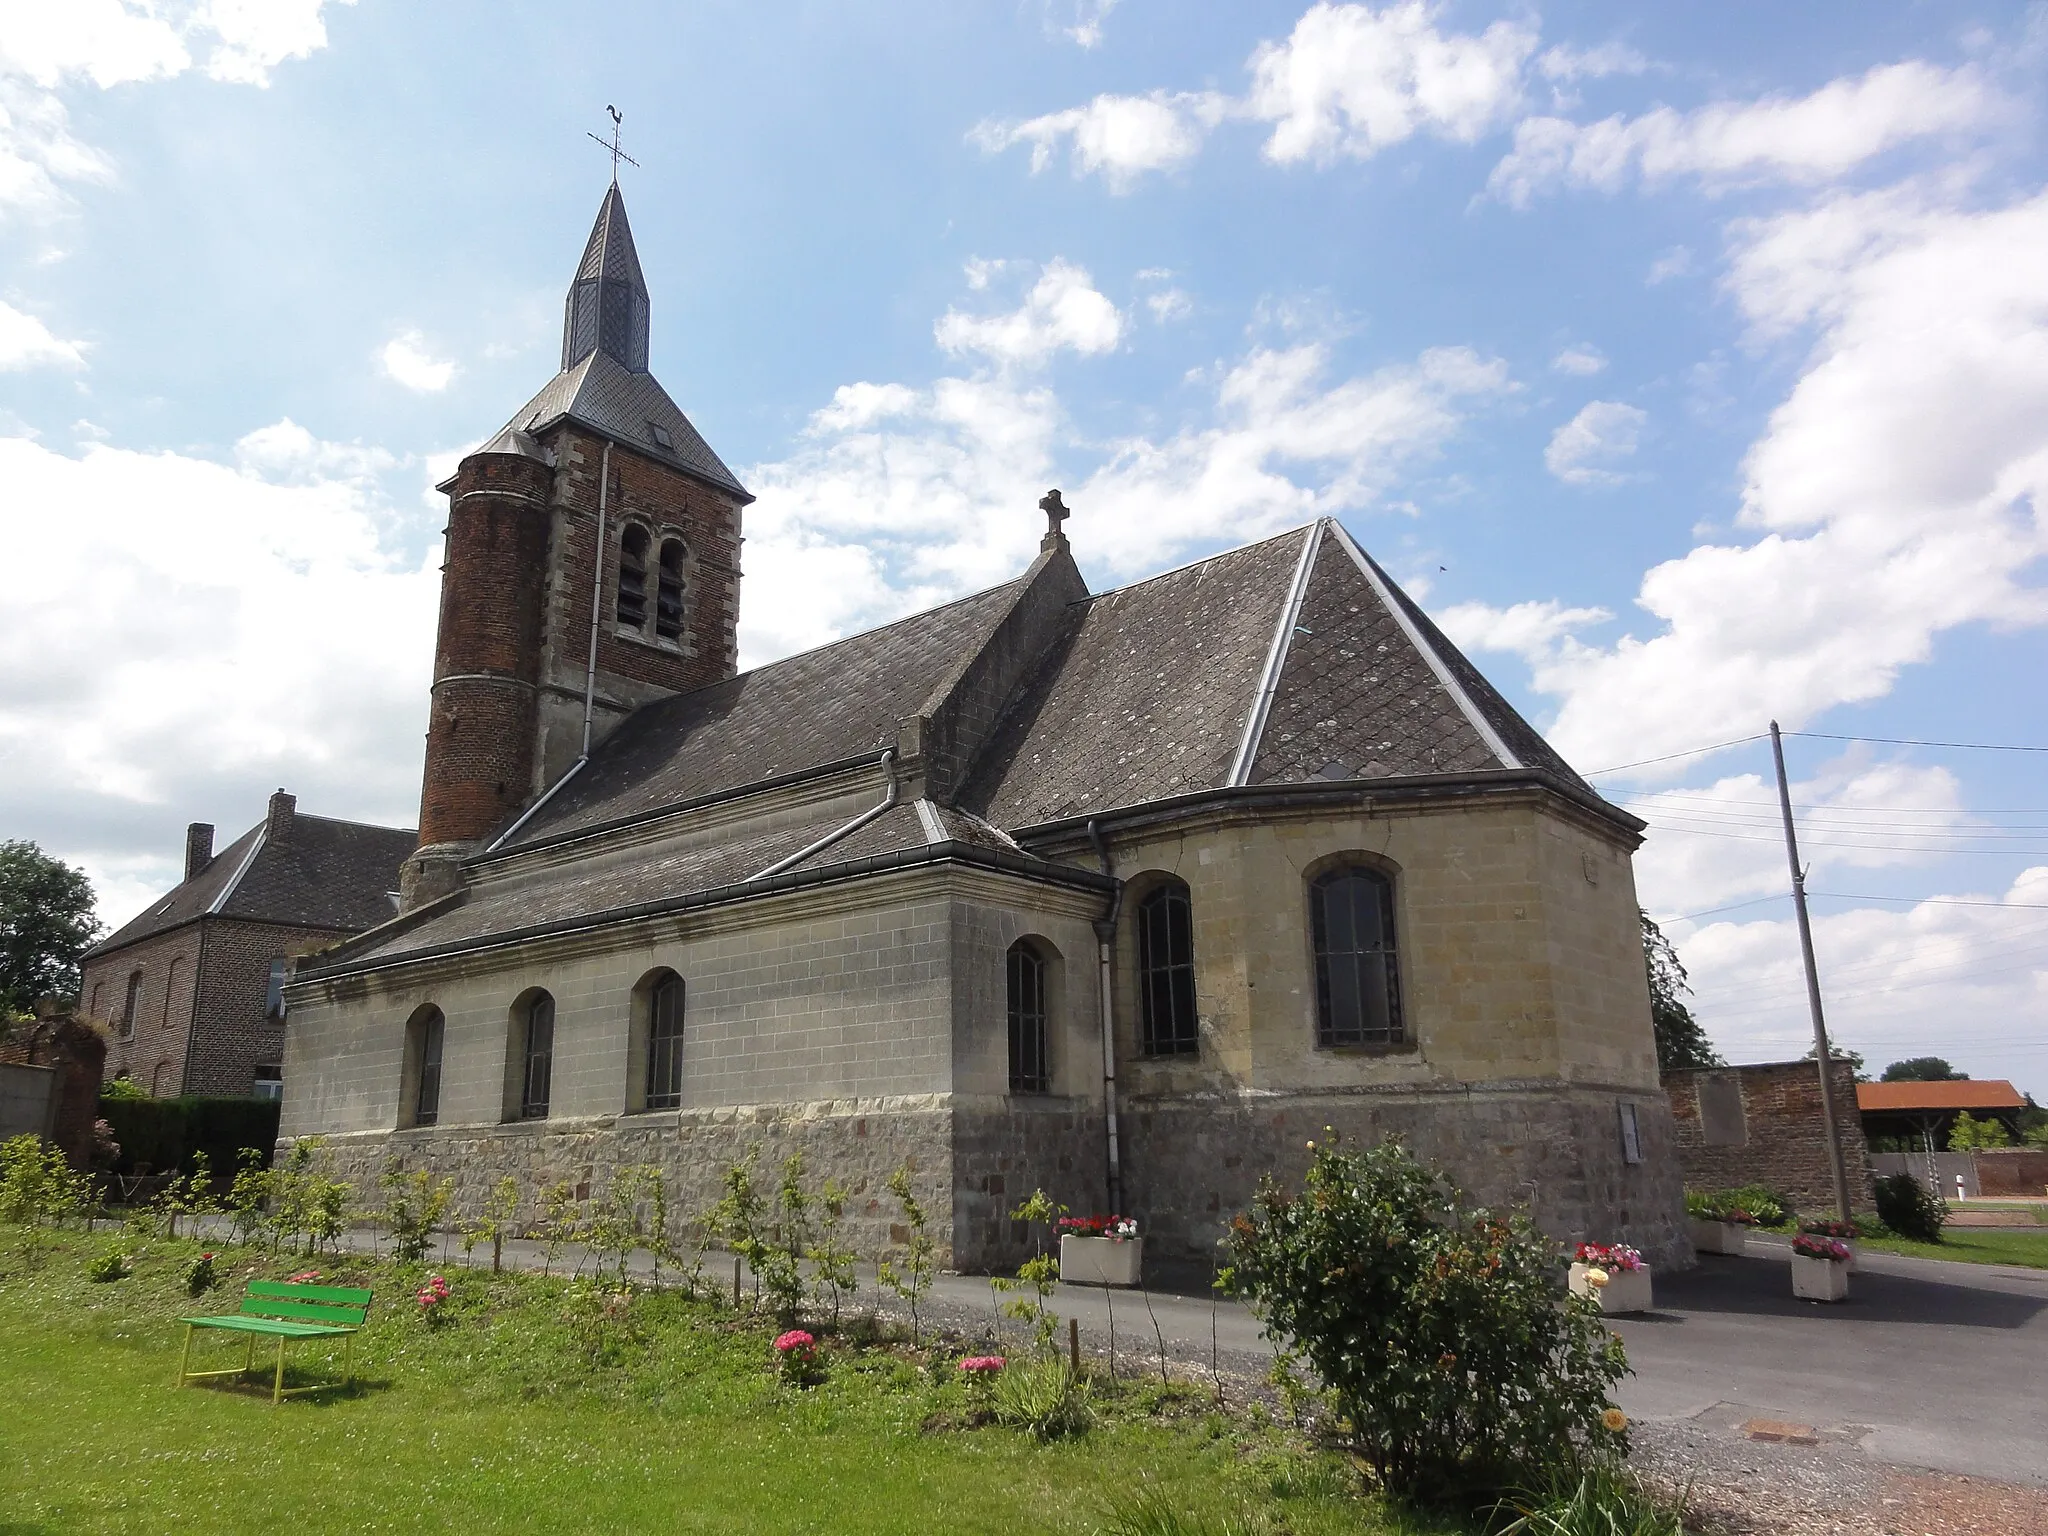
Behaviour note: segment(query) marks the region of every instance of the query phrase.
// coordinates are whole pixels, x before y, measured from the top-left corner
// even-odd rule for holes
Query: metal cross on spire
[[[618,180],[618,167],[620,160],[639,168],[639,163],[630,156],[624,153],[620,146],[621,112],[614,106],[607,104],[606,110],[612,120],[612,129],[609,141],[593,133],[586,135],[607,149],[612,157],[612,181],[615,186]]]

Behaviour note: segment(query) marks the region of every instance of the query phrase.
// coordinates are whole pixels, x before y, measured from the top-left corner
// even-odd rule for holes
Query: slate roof
[[[265,837],[262,822],[216,854],[191,880],[185,881],[87,953],[90,959],[206,916],[290,924],[324,930],[359,932],[390,919],[396,909],[390,895],[398,889],[399,867],[417,846],[417,832],[295,813],[291,838],[282,845]]]
[[[593,351],[573,366],[562,371],[506,423],[505,430],[518,429],[535,436],[564,417],[649,456],[670,463],[749,502],[753,499],[650,373],[629,371],[607,352]],[[653,432],[656,425],[668,434],[670,446],[663,446]]]
[[[914,713],[935,685],[986,636],[1020,585],[1014,582],[645,707],[635,713],[601,744],[589,763],[506,846],[515,848],[760,781],[870,754],[895,744],[899,720]]]

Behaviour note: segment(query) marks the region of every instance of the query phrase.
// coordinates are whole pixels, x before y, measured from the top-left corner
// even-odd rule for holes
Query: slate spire
[[[607,190],[566,300],[562,358],[564,372],[594,352],[603,352],[632,373],[648,372],[649,296],[638,260],[619,187],[614,182]]]

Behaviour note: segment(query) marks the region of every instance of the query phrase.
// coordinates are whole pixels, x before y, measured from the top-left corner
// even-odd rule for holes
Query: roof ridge
[[[266,822],[256,827],[256,837],[248,852],[227,882],[202,914],[209,916],[220,914],[239,886],[266,845],[268,826]]]
[[[1310,525],[1291,581],[1288,596],[1277,619],[1273,638],[1247,715],[1242,741],[1225,783],[1236,787],[1246,784],[1261,741],[1278,681],[1285,667],[1309,579],[1321,549],[1327,519],[1320,519]]]
[[[300,821],[319,821],[334,825],[359,827],[367,830],[417,835],[417,828],[392,827],[377,823],[370,823],[294,810],[294,819]]]

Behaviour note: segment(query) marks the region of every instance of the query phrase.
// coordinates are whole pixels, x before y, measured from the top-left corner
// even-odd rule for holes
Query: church
[[[1049,492],[1038,558],[1006,584],[744,673],[735,671],[745,489],[649,372],[649,297],[617,184],[608,190],[567,296],[560,372],[442,485],[450,505],[419,827],[394,918],[299,962],[287,991],[282,1141],[319,1136],[326,1164],[368,1196],[393,1161],[455,1178],[458,1208],[473,1209],[502,1176],[598,1193],[619,1168],[656,1165],[685,1217],[709,1210],[726,1167],[757,1144],[769,1169],[793,1152],[848,1187],[850,1236],[870,1259],[902,1235],[887,1177],[907,1162],[949,1266],[984,1269],[1019,1257],[1010,1208],[1038,1186],[1072,1210],[1135,1216],[1152,1262],[1203,1265],[1264,1174],[1296,1179],[1325,1127],[1362,1142],[1397,1134],[1483,1203],[1526,1206],[1558,1238],[1632,1242],[1658,1263],[1689,1263],[1669,1106],[1658,1079],[1631,861],[1644,824],[1605,800],[1546,744],[1339,523],[1328,519],[1113,590],[1090,592],[1071,552],[1063,497]]]

